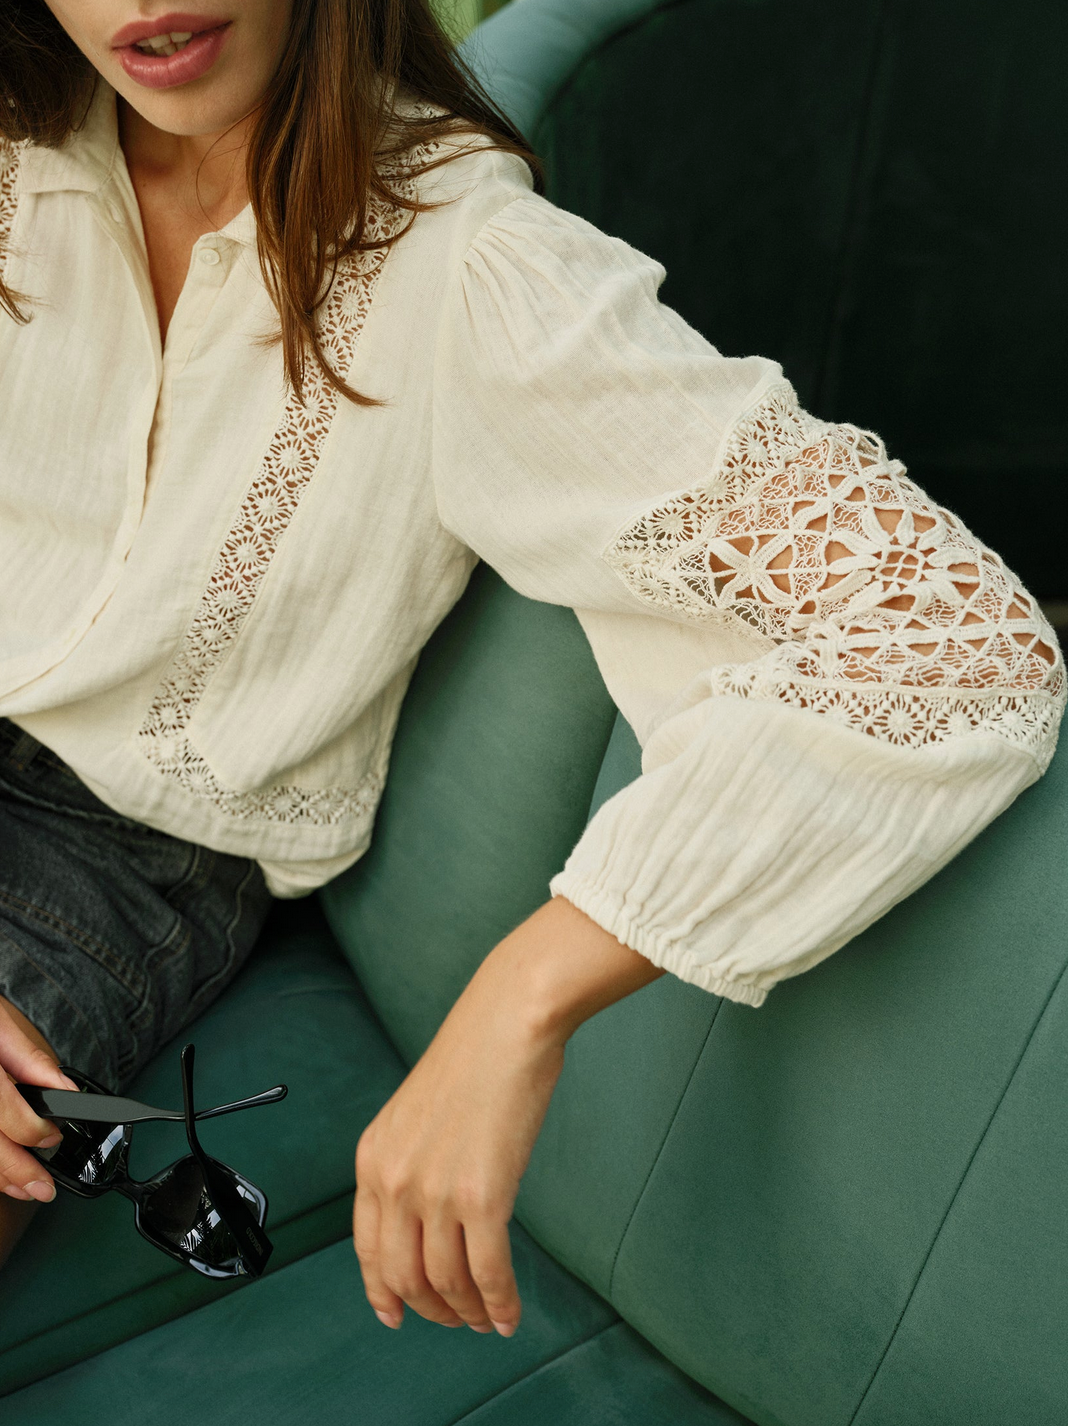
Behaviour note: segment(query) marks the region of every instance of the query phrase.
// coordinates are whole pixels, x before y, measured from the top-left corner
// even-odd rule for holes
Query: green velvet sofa
[[[125,1200],[61,1201],[43,1211],[0,1279],[0,1421],[5,1426],[169,1426],[201,1420],[243,1426],[728,1426],[1061,1426],[1068,1418],[1068,898],[1063,871],[1068,815],[1068,757],[929,884],[849,946],[749,1010],[667,977],[588,1022],[576,1036],[517,1205],[513,1247],[526,1315],[513,1340],[437,1328],[409,1315],[400,1333],[381,1328],[364,1301],[348,1233],[355,1143],[489,948],[539,903],[594,807],[640,773],[639,746],[607,696],[573,612],[524,600],[483,566],[422,655],[404,706],[371,852],[315,899],[276,905],[259,949],[236,983],[195,1027],[199,1095],[216,1102],[288,1081],[284,1104],[203,1125],[206,1144],[268,1190],[275,1255],[263,1280],[222,1286],[172,1264],[138,1238]],[[1067,14],[1047,6],[719,0],[662,6],[616,0],[515,0],[468,41],[488,82],[548,155],[552,195],[668,262],[668,298],[728,350],[773,352],[818,412],[875,426],[922,480],[1003,547],[1015,538],[997,492],[1052,510],[1063,447],[1052,385],[1066,358],[1051,337],[1064,277],[1034,295],[1053,241],[1021,198],[1017,227],[1040,247],[1031,270],[1001,264],[996,213],[971,222],[955,206],[1002,140],[1009,183],[1014,106],[1025,110],[1040,152],[1044,72],[1059,81]],[[1063,559],[1045,522],[1014,557],[1038,593],[1052,596]],[[144,1125],[136,1132],[134,1170],[155,1168],[181,1152],[173,1126]],[[168,1047],[138,1081],[141,1098],[178,1104],[177,1046]],[[1026,377],[1037,400],[1025,421],[1020,364],[1027,322],[1046,335]],[[915,109],[934,86],[940,127]],[[1040,14],[1041,43],[1016,32]]]

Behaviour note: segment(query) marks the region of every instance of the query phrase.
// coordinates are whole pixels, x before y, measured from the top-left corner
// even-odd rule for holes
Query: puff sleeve
[[[774,360],[724,357],[656,298],[665,271],[654,261],[531,193],[504,205],[476,234],[454,278],[442,321],[435,374],[434,480],[441,521],[523,595],[575,608],[610,691],[642,743],[642,773],[595,814],[550,888],[656,964],[712,992],[757,1007],[774,984],[819,963],[926,880],[1040,775],[1051,758],[1064,702],[1064,661],[1034,599],[954,515],[932,504],[874,434],[806,413]]]

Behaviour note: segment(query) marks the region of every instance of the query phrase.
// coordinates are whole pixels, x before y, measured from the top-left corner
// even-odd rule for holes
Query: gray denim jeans
[[[74,1066],[118,1092],[162,1046],[201,1013],[235,976],[255,943],[271,901],[257,863],[175,838],[111,811],[55,754],[5,719],[0,719],[0,992],[46,1036],[62,1063]]]

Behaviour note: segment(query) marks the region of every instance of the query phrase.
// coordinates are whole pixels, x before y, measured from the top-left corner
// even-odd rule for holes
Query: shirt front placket
[[[183,419],[182,411],[176,409],[176,385],[182,371],[203,335],[215,303],[228,278],[233,262],[235,243],[217,233],[209,233],[200,237],[193,246],[186,278],[168,326],[165,343],[159,346],[158,319],[153,298],[151,317],[155,325],[160,356],[158,391],[146,450],[145,496],[165,461],[169,434],[175,421]],[[196,412],[183,413],[190,419],[195,419]]]

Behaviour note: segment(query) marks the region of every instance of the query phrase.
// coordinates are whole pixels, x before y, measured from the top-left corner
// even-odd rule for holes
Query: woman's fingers
[[[456,1209],[433,1195],[412,1195],[408,1184],[380,1182],[372,1127],[363,1135],[356,1154],[357,1186],[353,1214],[353,1238],[368,1301],[385,1326],[400,1327],[405,1305],[429,1320],[448,1326],[470,1325],[476,1331],[490,1333],[496,1324],[505,1336],[512,1334],[519,1319],[519,1302],[512,1273],[506,1220],[501,1220],[499,1233],[475,1233],[475,1242],[484,1242],[482,1275],[490,1293],[486,1301],[468,1263],[466,1235]],[[488,1307],[492,1303],[497,1323],[491,1323]]]
[[[49,1147],[60,1142],[61,1134],[54,1123],[35,1114],[6,1074],[0,1074],[0,1133],[15,1144],[36,1147]]]
[[[431,1222],[424,1220],[422,1233],[424,1270],[429,1284],[443,1301],[475,1331],[487,1333],[493,1331],[482,1297],[472,1278],[468,1263],[463,1228],[455,1218],[440,1214]]]
[[[380,1246],[380,1230],[381,1212],[377,1196],[360,1184],[354,1200],[353,1231],[354,1246],[360,1265],[366,1295],[371,1306],[384,1324],[391,1327],[400,1327],[403,1318],[404,1302],[383,1282]]]
[[[60,1142],[61,1136],[55,1124],[34,1114],[5,1073],[0,1073],[0,1191],[17,1200],[49,1202],[55,1197],[55,1188],[50,1175],[43,1165],[27,1151],[27,1146],[48,1147]]]
[[[49,1202],[55,1197],[55,1189],[51,1177],[43,1166],[21,1146],[11,1140],[5,1134],[0,1134],[0,1191],[16,1199]]]
[[[62,1136],[55,1123],[36,1114],[15,1087],[15,1081],[46,1087],[77,1090],[77,1086],[62,1073],[50,1048],[42,1035],[17,1007],[0,996],[0,1192],[19,1202],[51,1202],[57,1194],[53,1180],[45,1165],[28,1152],[27,1148],[49,1148],[61,1142]]]
[[[423,1226],[420,1219],[400,1206],[393,1208],[388,1204],[383,1206],[380,1234],[382,1280],[387,1288],[420,1315],[442,1325],[457,1327],[463,1325],[463,1320],[435,1290],[428,1281],[423,1261]]]
[[[26,1151],[28,1147],[45,1148],[58,1144],[62,1136],[54,1123],[34,1113],[15,1087],[15,1081],[55,1088],[77,1088],[61,1071],[36,1030],[15,1007],[0,998],[0,1191],[19,1201],[52,1202],[56,1192],[52,1178],[43,1164]]]
[[[399,1327],[405,1304],[429,1320],[452,1326],[465,1323],[477,1331],[511,1336],[519,1322],[521,1307],[514,1277],[506,1223],[480,1219],[466,1227],[443,1211],[426,1221],[396,1205],[384,1213],[378,1196],[362,1186],[355,1198],[353,1237],[369,1304],[386,1326]]]
[[[513,1269],[507,1223],[499,1218],[486,1215],[473,1218],[464,1224],[467,1261],[473,1281],[478,1290],[490,1321],[501,1335],[511,1336],[520,1322],[521,1304]]]

